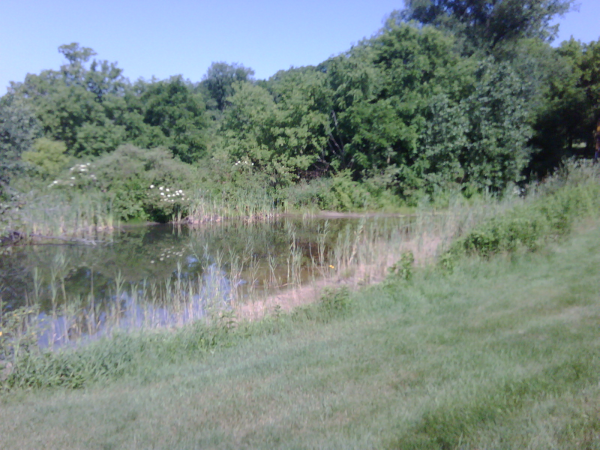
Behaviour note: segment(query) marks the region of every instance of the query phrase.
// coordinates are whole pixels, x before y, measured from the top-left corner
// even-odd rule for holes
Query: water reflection
[[[38,323],[43,331],[39,339],[41,345],[63,345],[77,338],[102,335],[117,329],[177,325],[205,317],[215,311],[226,311],[234,301],[246,301],[258,295],[265,295],[287,286],[300,284],[321,274],[329,266],[330,252],[343,236],[348,239],[366,224],[362,219],[306,220],[288,218],[268,223],[247,224],[238,221],[195,228],[168,225],[127,228],[96,246],[82,245],[39,245],[23,247],[0,259],[0,295],[3,311],[9,311],[27,305],[34,305],[38,310]],[[399,228],[399,219],[371,219],[372,228],[379,233],[388,233]]]

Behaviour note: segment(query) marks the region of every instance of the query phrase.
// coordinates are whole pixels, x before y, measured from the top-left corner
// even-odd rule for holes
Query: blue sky
[[[237,62],[254,69],[258,79],[267,78],[279,70],[318,63],[349,48],[364,37],[369,37],[381,27],[387,14],[403,5],[403,0],[305,0],[301,1],[269,0],[174,0],[168,1],[148,0],[0,0],[0,95],[4,94],[9,81],[22,81],[27,73],[38,73],[44,69],[58,69],[63,60],[57,49],[60,45],[75,42],[94,49],[98,54],[97,58],[117,62],[131,80],[155,76],[160,79],[179,74],[193,81],[199,81],[213,61]],[[600,0],[579,0],[581,10],[569,14],[562,20],[559,41],[572,36],[587,43],[600,37]]]

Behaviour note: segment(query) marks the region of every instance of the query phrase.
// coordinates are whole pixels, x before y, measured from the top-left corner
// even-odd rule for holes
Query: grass
[[[154,334],[156,342],[171,340],[172,358],[165,344],[142,347],[122,378],[93,383],[80,390],[51,389],[6,391],[0,398],[0,433],[3,449],[144,448],[362,448],[435,449],[600,449],[600,341],[597,336],[600,317],[598,266],[600,262],[600,226],[597,221],[579,229],[572,238],[533,253],[520,252],[486,259],[474,257],[458,261],[450,274],[430,266],[414,270],[409,280],[396,276],[355,293],[337,290],[328,292],[319,303],[299,309],[290,315],[278,314],[259,322],[234,324],[228,338],[216,338],[222,345],[203,347],[182,339],[183,333]]]
[[[111,206],[100,194],[72,192],[69,196],[64,193],[47,190],[45,192],[33,191],[23,195],[20,199],[20,205],[7,212],[0,219],[0,232],[8,230],[16,230],[26,235],[31,236],[39,235],[57,237],[65,236],[87,238],[96,238],[99,233],[110,233],[117,225]]]

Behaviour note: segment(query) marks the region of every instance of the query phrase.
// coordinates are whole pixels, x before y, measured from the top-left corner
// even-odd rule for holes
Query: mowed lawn
[[[517,449],[600,449],[600,224],[590,224],[563,242],[554,244],[536,253],[468,260],[458,264],[451,275],[434,268],[417,269],[411,281],[398,280],[371,287],[351,295],[349,310],[330,319],[302,313],[273,320],[276,333],[249,337],[240,344],[178,364],[166,364],[145,369],[120,381],[93,385],[81,390],[43,390],[3,394],[0,400],[0,449],[205,449],[278,448]]]

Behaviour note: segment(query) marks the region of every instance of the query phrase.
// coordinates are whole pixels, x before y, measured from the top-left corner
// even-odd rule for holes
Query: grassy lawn
[[[176,364],[168,363],[146,366],[126,378],[77,390],[15,391],[0,397],[0,447],[4,449],[127,449],[282,448],[517,449],[600,449],[600,224],[587,225],[565,241],[535,252],[485,260],[473,258],[460,262],[451,275],[432,268],[417,270],[411,281],[391,281],[350,295],[348,310],[326,316],[317,307],[272,320],[276,333],[250,337],[241,343]]]

